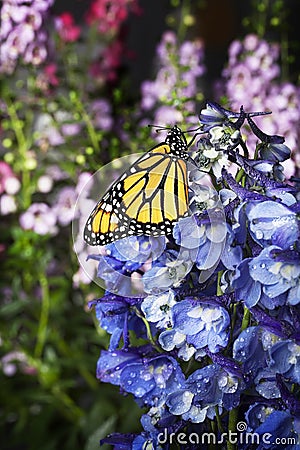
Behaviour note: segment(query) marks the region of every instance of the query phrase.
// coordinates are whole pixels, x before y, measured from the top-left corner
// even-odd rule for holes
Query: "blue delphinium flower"
[[[163,329],[169,327],[171,324],[171,314],[172,308],[176,303],[174,292],[170,290],[166,292],[159,295],[148,295],[143,301],[141,305],[141,309],[144,314],[147,321],[151,323],[155,323],[157,328],[161,328]]]
[[[263,342],[272,338],[276,340],[276,337],[272,335],[271,338],[269,332],[265,331],[260,327],[249,327],[241,332],[240,334],[233,344],[233,358],[243,364],[244,372],[247,374],[251,374],[252,377],[255,377],[261,369],[263,369],[268,366],[266,360],[267,356],[267,351],[264,346]],[[267,337],[263,335],[267,333]]]
[[[199,118],[200,122],[204,131],[209,131],[211,128],[221,126],[225,123],[229,123],[231,119],[234,123],[238,118],[239,114],[226,109],[214,102],[208,102],[205,108],[200,111]]]
[[[106,254],[102,255],[92,255],[88,257],[99,261],[97,276],[104,281],[106,289],[110,292],[120,295],[128,296],[136,294],[144,288],[140,283],[137,288],[132,279],[132,274],[136,272],[150,259],[156,260],[163,254],[166,242],[164,236],[159,237],[145,236],[131,236],[115,242],[106,246]]]
[[[288,146],[282,143],[263,143],[258,146],[261,158],[261,159],[266,160],[268,160],[274,162],[282,162],[290,158],[291,154],[291,151]]]
[[[247,205],[246,213],[249,221],[249,230],[252,237],[257,243],[264,247],[270,245],[276,245],[284,249],[290,248],[299,238],[299,231],[297,215],[286,206],[280,203],[269,200],[261,202],[251,203]]]
[[[294,250],[282,250],[281,248],[274,246],[269,246],[262,250],[262,252],[256,257],[251,260],[249,264],[249,273],[251,278],[255,281],[261,283],[263,292],[269,298],[273,299],[285,293],[286,298],[286,303],[292,305],[297,305],[300,301],[300,254]]]
[[[234,290],[237,300],[245,302],[245,305],[250,308],[256,305],[260,300],[263,302],[262,285],[257,281],[253,280],[250,276],[249,267],[249,263],[251,260],[251,258],[247,258],[242,261],[237,267],[234,275],[231,279],[231,288]],[[277,302],[274,306],[278,306]]]
[[[293,383],[297,383],[300,384],[300,345],[291,340],[286,340],[277,342],[273,345],[270,351],[270,358],[271,358],[269,366],[274,373],[278,373],[284,375],[285,378]]]
[[[213,419],[216,415],[216,411],[222,412],[225,402],[229,410],[238,404],[242,385],[237,377],[225,371],[217,365],[209,365],[192,373],[186,381],[184,388],[179,389],[168,396],[167,400],[167,404],[171,413],[175,415],[180,415],[185,420],[197,423],[202,422],[207,418]]]
[[[126,392],[134,394],[137,401],[142,405],[154,405],[163,397],[183,386],[185,378],[177,361],[169,355],[160,355],[153,357],[148,356],[139,349],[139,351],[132,351],[116,350],[112,353],[108,352],[102,352],[98,361],[97,370],[97,377],[102,381],[118,385]]]
[[[204,282],[214,271],[221,259],[226,239],[227,228],[225,224],[224,216],[222,211],[216,209],[211,210],[201,217],[196,215],[179,220],[174,228],[173,233],[176,243],[181,246],[181,253],[185,255],[189,255],[190,260],[195,263],[196,267],[200,270],[199,281]]]
[[[112,294],[108,294],[94,302],[97,320],[99,321],[99,325],[111,335],[109,347],[110,350],[114,350],[118,348],[121,339],[122,337],[126,348],[128,337],[127,335],[129,330],[134,330],[138,337],[147,337],[141,319],[134,312],[133,307],[139,305],[141,301],[141,298],[129,298]]]
[[[180,252],[176,250],[166,250],[157,260],[152,263],[152,267],[144,273],[142,280],[143,281],[144,291],[149,294],[157,294],[165,292],[170,288],[179,286],[184,281],[186,276],[190,271],[193,265],[193,261],[191,260],[189,252]]]
[[[264,437],[260,442],[256,448],[260,450],[266,449],[266,448],[275,450],[281,441],[283,443],[284,449],[291,450],[299,450],[297,430],[296,432],[297,424],[295,420],[288,411],[280,411],[276,410],[272,407],[262,404],[256,403],[251,405],[245,416],[250,431]],[[291,440],[288,438],[294,438]]]
[[[102,441],[114,445],[115,450],[167,449],[173,447],[167,437],[183,434],[186,440],[180,447],[184,450],[207,449],[208,445],[189,442],[186,435],[202,436],[214,430],[216,440],[224,431],[236,433],[238,421],[245,423],[248,433],[256,433],[259,439],[269,433],[271,440],[267,443],[258,442],[257,449],[275,449],[275,440],[293,438],[284,448],[295,450],[299,448],[300,386],[300,203],[299,183],[285,183],[282,163],[290,156],[283,137],[264,133],[251,118],[265,114],[245,111],[242,106],[239,112],[233,112],[212,102],[200,113],[201,136],[196,149],[188,150],[196,162],[189,167],[189,216],[179,219],[174,225],[172,235],[156,238],[140,236],[118,241],[106,247],[106,254],[98,256],[99,274],[105,282],[106,291],[104,297],[94,302],[99,323],[111,335],[109,351],[102,351],[97,366],[97,377],[102,381],[117,385],[123,393],[133,395],[139,406],[145,409],[141,419],[142,431],[138,434],[122,435],[115,433]],[[249,149],[243,138],[245,121],[258,143],[256,149]],[[236,445],[242,450],[251,450],[244,441]],[[140,279],[139,290],[132,281],[136,273]],[[213,186],[203,185],[209,174]],[[137,346],[136,337],[143,338],[143,345]],[[213,164],[220,161],[218,174]]]
[[[180,356],[182,355],[183,359],[188,359],[192,348],[195,351],[208,347],[209,350],[214,353],[225,347],[228,343],[230,318],[225,308],[217,305],[210,304],[204,301],[197,301],[187,298],[174,305],[172,309],[172,329],[162,332],[159,338],[159,341],[163,349],[169,351],[179,346],[181,349]],[[184,354],[184,349],[189,351]]]

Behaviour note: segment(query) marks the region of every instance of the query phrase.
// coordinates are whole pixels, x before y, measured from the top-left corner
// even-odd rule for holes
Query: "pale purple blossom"
[[[0,43],[1,47],[0,62],[0,72],[5,73],[12,73],[15,69],[19,59],[27,64],[39,65],[45,61],[48,54],[47,45],[48,36],[43,30],[43,26],[49,10],[54,0],[30,0],[23,2],[4,0],[1,12]]]
[[[37,187],[38,191],[42,193],[46,193],[50,192],[53,186],[53,180],[50,176],[45,174],[45,175],[40,176],[37,182]]]
[[[195,99],[198,93],[198,80],[205,70],[203,63],[204,51],[202,40],[186,41],[180,44],[175,33],[171,31],[166,31],[163,35],[160,43],[157,48],[157,73],[156,78],[152,81],[146,80],[142,83],[141,88],[142,97],[141,102],[141,109],[144,111],[154,111],[154,123],[158,123],[162,125],[169,125],[182,122],[184,117],[187,122],[192,122],[188,117],[195,114],[196,106]],[[178,104],[172,101],[172,94],[176,93],[176,98],[185,98],[185,101]]]
[[[223,86],[218,85],[218,96],[226,95],[230,102],[230,106],[232,110],[238,111],[242,103],[246,112],[257,111],[272,111],[272,115],[255,117],[254,122],[266,133],[272,135],[284,135],[286,144],[292,151],[292,158],[283,163],[285,174],[288,177],[294,174],[296,169],[300,167],[297,144],[299,139],[300,103],[300,89],[291,83],[277,81],[280,74],[280,67],[278,63],[280,46],[265,41],[253,34],[249,34],[241,41],[234,41],[229,48],[228,66],[223,70]],[[255,148],[256,136],[246,130],[248,147]]]
[[[64,136],[74,136],[78,135],[81,129],[81,125],[78,123],[75,122],[71,123],[66,123],[61,126],[61,131]]]
[[[19,180],[14,173],[11,167],[5,162],[1,160],[0,165],[0,215],[4,216],[13,213],[17,210],[17,205],[16,200],[14,196],[20,190],[21,184]]]
[[[177,39],[176,34],[172,31],[166,31],[163,35],[161,41],[158,45],[156,50],[157,54],[158,57],[161,63],[162,64],[166,63],[167,64],[169,63],[172,56],[176,50],[177,43]]]
[[[51,165],[46,168],[46,175],[47,175],[55,181],[59,181],[64,180],[68,178],[68,174],[57,165]]]
[[[42,203],[33,203],[20,217],[20,224],[23,229],[27,230],[31,230],[38,234],[43,235],[49,234],[54,235],[57,233],[56,221],[57,223],[56,215],[52,209],[47,204],[40,202]]]
[[[181,112],[177,109],[171,106],[166,106],[164,105],[157,108],[155,114],[155,123],[162,124],[170,124],[175,125],[173,124],[179,123],[183,121],[183,116]],[[161,136],[159,134],[156,139],[161,140]]]
[[[79,284],[84,284],[86,285],[91,283],[91,279],[90,277],[82,267],[83,266],[80,266],[73,276],[72,281],[73,279],[73,287],[77,288],[81,285]]]
[[[44,142],[46,142],[53,146],[57,146],[63,144],[65,140],[60,131],[59,131],[52,118],[49,114],[43,113],[45,114],[39,114],[36,119],[34,126],[34,130],[38,137],[37,142],[40,146]]]
[[[83,191],[83,189],[91,178],[91,173],[87,172],[82,172],[79,176],[77,182],[76,188],[76,193],[79,195],[81,192],[82,191],[83,196],[86,197],[90,192],[90,187],[85,187],[87,188]]]
[[[89,107],[92,120],[95,127],[103,131],[110,131],[113,125],[113,122],[111,105],[108,100],[103,98],[104,99],[98,99],[93,101]]]
[[[17,208],[16,200],[15,200],[14,196],[6,194],[4,194],[0,196],[0,215],[5,216],[3,215],[7,215],[16,212]]]
[[[53,210],[57,216],[57,220],[60,225],[65,226],[69,224],[74,218],[75,206],[77,198],[77,194],[75,188],[67,186],[61,189],[57,196],[57,198]]]

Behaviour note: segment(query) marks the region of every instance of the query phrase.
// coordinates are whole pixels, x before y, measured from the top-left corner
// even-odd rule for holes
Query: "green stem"
[[[145,325],[147,333],[147,336],[151,344],[152,344],[157,350],[158,348],[154,339],[151,333],[151,330],[149,322],[144,318],[142,316],[142,319]]]
[[[157,346],[157,344],[154,339],[152,335],[150,325],[148,321],[145,318],[138,310],[134,308],[135,310],[136,315],[140,318],[141,318],[144,323],[145,327],[146,327],[147,337],[150,342],[157,351],[161,353],[161,349]]]
[[[178,30],[177,34],[179,42],[183,42],[184,39],[186,34],[186,26],[185,22],[184,17],[190,14],[191,2],[188,0],[184,0],[181,7],[180,21],[179,23]]]
[[[64,414],[67,418],[73,422],[77,422],[84,414],[83,410],[77,406],[69,395],[65,392],[61,390],[61,388],[56,385],[54,385],[51,391],[53,395],[56,399],[64,408]]]
[[[228,430],[232,432],[236,432],[236,428],[238,417],[238,410],[236,407],[229,412],[229,419],[228,426]],[[227,450],[236,450],[236,445],[228,441],[227,444]]]
[[[221,288],[221,279],[223,272],[224,271],[220,271],[218,272],[217,285],[217,296],[219,296],[223,295],[223,292]]]
[[[240,182],[245,173],[243,169],[241,168],[240,168],[237,173],[235,178],[238,183]]]
[[[241,328],[241,330],[245,330],[248,326],[250,321],[250,313],[249,309],[244,306],[244,312]]]
[[[234,329],[236,320],[237,312],[237,305],[235,303],[232,305],[231,312],[231,320],[230,337],[230,342],[232,342],[233,334]]]
[[[269,7],[269,0],[256,0],[254,3],[254,9],[256,12],[256,21],[255,18],[255,14],[254,17],[253,27],[256,28],[256,31],[260,38],[264,37],[266,33],[267,23],[267,18]]]
[[[85,109],[83,104],[76,94],[71,96],[71,99],[77,108],[79,113],[81,116],[86,125],[87,129],[93,148],[99,152],[100,152],[99,142],[97,134],[92,122],[86,110]]]
[[[35,358],[40,358],[42,354],[44,347],[46,339],[48,320],[49,315],[50,303],[49,287],[47,277],[43,274],[41,274],[39,280],[42,291],[42,297],[41,310],[38,328],[37,335],[37,340],[34,353]]]
[[[25,135],[23,131],[23,125],[22,121],[18,117],[17,111],[13,102],[8,102],[7,105],[8,112],[11,119],[11,125],[16,137],[20,159],[19,163],[21,168],[22,184],[21,190],[22,196],[22,200],[24,209],[26,209],[30,206],[31,202],[30,176],[29,170],[26,167],[26,153],[28,149],[28,143],[26,139]]]
[[[288,36],[287,32],[283,31],[282,30],[281,37],[281,47],[280,45],[281,51],[281,76],[282,80],[287,80],[289,76],[289,47]]]
[[[218,407],[215,407],[216,416],[216,420],[218,425],[218,430],[220,433],[224,431],[223,428],[223,426],[221,418],[219,412]]]

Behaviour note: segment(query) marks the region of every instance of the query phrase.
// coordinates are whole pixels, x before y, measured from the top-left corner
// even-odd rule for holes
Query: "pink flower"
[[[26,354],[21,351],[13,351],[8,353],[1,358],[1,364],[3,372],[6,376],[14,376],[18,368],[19,368],[21,372],[30,375],[36,374],[36,369],[32,366],[29,365]]]
[[[11,168],[6,162],[0,161],[0,194],[4,192],[5,190],[5,183],[7,179],[13,176],[13,172]]]
[[[95,62],[91,65],[90,70],[91,75],[101,84],[107,81],[112,82],[116,80],[117,76],[117,69],[119,68],[124,51],[123,44],[121,41],[116,40],[104,50],[98,61]]]
[[[45,78],[49,85],[56,86],[59,84],[59,81],[56,75],[57,71],[57,65],[53,63],[49,63],[51,64],[46,65],[43,70],[44,72]]]
[[[96,24],[99,32],[104,33],[111,33],[115,34],[119,29],[121,24],[127,19],[130,8],[134,12],[138,12],[136,0],[96,0],[92,2],[92,3],[86,17],[86,20],[89,25]]]
[[[47,95],[48,94],[51,87],[55,87],[59,85],[59,80],[57,76],[56,77],[57,69],[57,65],[53,63],[50,63],[43,67],[39,72],[36,79],[36,87],[41,90]]]
[[[63,12],[60,16],[56,17],[55,22],[55,26],[58,33],[63,42],[72,42],[77,41],[79,37],[81,32],[81,28],[78,26],[74,24],[74,19],[72,15],[68,12]]]

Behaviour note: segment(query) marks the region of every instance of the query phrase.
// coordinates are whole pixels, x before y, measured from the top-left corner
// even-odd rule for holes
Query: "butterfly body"
[[[188,212],[187,162],[190,157],[187,152],[188,147],[184,136],[180,129],[176,126],[169,131],[165,141],[153,148],[136,161],[111,187],[95,207],[87,220],[84,232],[84,240],[90,245],[105,245],[119,239],[133,235],[151,235],[155,236],[171,234],[174,225],[180,217],[186,216]]]

